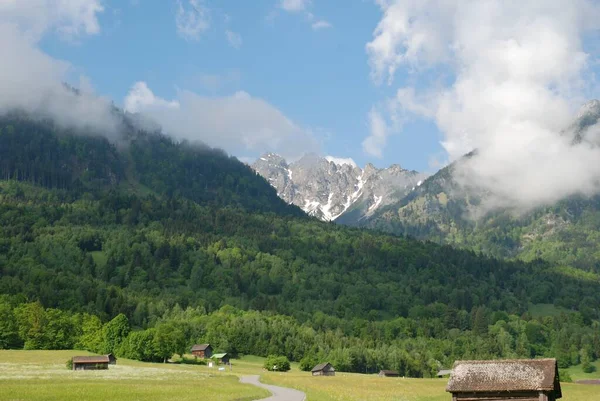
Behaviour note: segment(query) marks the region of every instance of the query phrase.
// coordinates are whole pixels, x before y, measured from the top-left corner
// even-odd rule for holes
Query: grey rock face
[[[279,155],[268,153],[259,158],[251,167],[271,183],[281,198],[300,207],[309,214],[326,221],[336,220],[348,224],[354,224],[375,212],[378,208],[398,201],[419,184],[426,176],[415,171],[406,170],[397,165],[393,165],[385,169],[377,169],[370,163],[363,169],[348,163],[337,163],[315,154],[308,154],[297,161],[289,164]]]

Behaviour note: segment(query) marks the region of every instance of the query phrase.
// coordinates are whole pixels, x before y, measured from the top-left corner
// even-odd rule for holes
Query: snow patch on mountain
[[[357,165],[352,158],[340,158],[329,155],[329,156],[324,157],[327,161],[335,163],[337,165],[341,166],[345,165],[349,165],[353,167],[358,167]]]
[[[325,221],[338,221],[350,224],[372,214],[380,207],[397,201],[410,192],[410,189],[420,184],[426,175],[404,169],[397,164],[385,169],[378,169],[371,164],[367,164],[364,169],[359,168],[352,159],[339,158],[331,156],[321,157],[315,154],[308,154],[289,164],[279,155],[269,153],[256,160],[252,167],[275,187],[279,196],[286,201],[302,208],[306,213]]]

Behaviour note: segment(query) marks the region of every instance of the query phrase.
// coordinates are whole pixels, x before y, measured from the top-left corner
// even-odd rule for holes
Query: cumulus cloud
[[[589,66],[590,55],[584,50],[583,39],[586,34],[600,28],[600,10],[597,3],[590,0],[574,0],[567,2],[560,0],[462,0],[378,0],[383,16],[366,48],[374,82],[392,84],[399,68],[405,70],[416,85],[400,88],[390,103],[396,107],[394,113],[409,113],[434,120],[444,135],[443,145],[450,160],[456,160],[469,151],[478,149],[477,155],[461,165],[457,177],[464,185],[474,185],[493,192],[495,205],[526,208],[552,202],[572,194],[580,193],[589,194],[600,190],[600,150],[585,144],[572,147],[570,138],[559,133],[572,121],[574,111],[590,93],[594,76]],[[373,131],[362,145],[376,153],[381,151],[385,138],[378,116],[371,115]],[[437,70],[451,71],[450,84],[430,84],[430,76]]]
[[[241,35],[235,32],[228,30],[225,31],[228,42],[233,48],[238,49],[242,46],[243,41]]]
[[[303,11],[307,9],[311,2],[311,0],[282,0],[280,4],[281,8],[289,12],[296,12]]]
[[[73,76],[73,69],[69,63],[52,58],[39,49],[38,43],[45,34],[57,33],[61,36],[67,35],[70,41],[79,36],[98,33],[100,29],[97,16],[103,9],[99,1],[93,0],[79,0],[58,2],[49,0],[0,1],[0,52],[2,56],[0,71],[0,114],[10,112],[18,109],[40,117],[52,118],[57,123],[66,127],[90,130],[98,133],[113,134],[117,131],[117,121],[112,117],[111,104],[108,100],[95,96],[91,86],[85,77],[80,77],[78,85],[81,89],[78,94],[63,85]]]
[[[201,0],[177,0],[177,6],[175,18],[177,32],[183,39],[195,41],[199,40],[201,36],[210,26],[210,14],[209,9],[205,6]]]
[[[218,97],[207,97],[188,91],[179,91],[176,100],[168,101],[154,95],[144,82],[137,82],[124,100],[128,111],[135,111],[152,117],[162,126],[165,131],[179,138],[194,141],[198,140],[213,146],[222,148],[233,154],[246,154],[252,151],[256,152],[273,151],[289,157],[296,157],[306,152],[318,150],[318,143],[309,131],[298,126],[272,105],[243,91],[239,91],[230,96]]]
[[[153,92],[150,90],[145,82],[137,82],[131,88],[125,100],[124,105],[125,110],[131,113],[136,113],[148,107],[178,108],[181,105],[176,101],[168,101],[155,96]]]
[[[100,0],[75,0],[65,1],[35,0],[5,0],[0,2],[0,23],[8,23],[16,25],[30,40],[36,41],[49,30],[53,30],[70,37],[86,34],[90,35],[99,33],[100,29],[97,17],[104,9]]]

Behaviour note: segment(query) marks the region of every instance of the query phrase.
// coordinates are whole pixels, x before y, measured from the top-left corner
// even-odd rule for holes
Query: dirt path
[[[300,391],[271,385],[267,385],[260,382],[258,374],[253,376],[244,376],[239,380],[243,383],[251,384],[262,388],[266,389],[272,393],[272,396],[259,401],[304,401],[306,397],[304,393]]]
[[[596,385],[600,385],[600,379],[590,379],[586,380],[581,380],[575,382],[579,384]]]

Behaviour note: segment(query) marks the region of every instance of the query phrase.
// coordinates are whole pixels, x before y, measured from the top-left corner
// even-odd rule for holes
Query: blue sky
[[[207,0],[194,3],[187,0],[107,0],[102,2],[103,11],[97,14],[100,28],[98,33],[66,40],[60,35],[47,33],[39,43],[39,48],[54,58],[68,61],[72,66],[73,82],[80,75],[87,76],[97,94],[108,97],[121,107],[135,82],[144,82],[156,97],[170,101],[177,98],[183,90],[207,98],[227,97],[241,91],[267,103],[317,141],[316,150],[338,157],[350,157],[362,166],[369,161],[381,167],[396,163],[404,167],[421,171],[431,170],[431,157],[441,154],[440,136],[434,124],[422,119],[412,119],[404,125],[403,132],[388,136],[380,155],[369,154],[361,145],[370,132],[369,111],[395,92],[394,86],[374,83],[365,46],[373,37],[373,33],[382,16],[381,10],[374,2],[359,0],[343,1],[344,8],[336,1],[309,1],[292,0],[285,4],[278,0]],[[257,157],[262,151],[260,141],[250,148],[232,147],[228,150],[237,156],[246,158]],[[400,70],[395,79],[401,82],[406,74]],[[193,5],[201,7],[199,15]],[[201,136],[210,145],[217,145]]]

